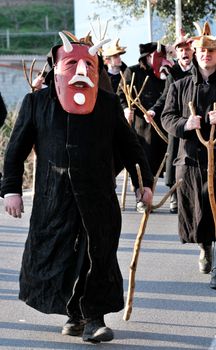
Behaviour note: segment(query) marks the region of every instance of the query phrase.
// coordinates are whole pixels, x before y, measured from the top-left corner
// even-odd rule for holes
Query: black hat
[[[150,43],[143,44],[139,44],[139,46],[140,56],[138,60],[139,60],[148,55],[149,54],[150,54],[157,50],[158,44],[158,42],[148,42]],[[166,53],[166,49],[164,45],[160,44],[161,48],[161,51],[164,53]]]

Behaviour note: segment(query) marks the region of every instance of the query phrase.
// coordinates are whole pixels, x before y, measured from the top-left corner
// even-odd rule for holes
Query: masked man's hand
[[[130,125],[133,123],[134,117],[134,109],[126,108],[125,107],[124,112],[125,117]]]
[[[151,188],[147,187],[143,187],[143,194],[141,194],[140,189],[137,189],[136,191],[136,195],[137,201],[141,201],[147,206],[153,205],[152,204],[153,196]]]
[[[24,209],[22,197],[21,198],[20,194],[14,194],[16,195],[11,195],[4,197],[4,207],[6,212],[8,212],[8,214],[16,218],[21,218],[21,213],[24,212]]]

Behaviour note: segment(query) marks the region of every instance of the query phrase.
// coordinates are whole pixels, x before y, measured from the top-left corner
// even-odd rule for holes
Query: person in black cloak
[[[171,84],[168,93],[163,112],[161,118],[163,127],[172,135],[179,138],[179,142],[178,153],[174,163],[176,167],[176,180],[183,179],[181,186],[177,187],[178,207],[178,223],[179,235],[182,243],[198,243],[200,247],[200,252],[198,264],[200,272],[206,274],[211,273],[210,287],[216,290],[216,259],[213,259],[212,248],[212,243],[216,241],[215,232],[215,225],[209,200],[208,185],[208,155],[206,147],[202,144],[197,136],[196,129],[200,129],[202,136],[205,140],[209,140],[211,127],[212,125],[216,125],[216,112],[214,108],[214,104],[216,100],[216,38],[210,34],[211,32],[208,22],[206,22],[198,37],[193,37],[192,46],[195,50],[193,61],[192,74]],[[212,168],[214,188],[216,186],[215,175],[215,170]],[[193,114],[189,107],[189,102],[192,102],[195,111]],[[214,167],[215,165],[215,149],[214,151]],[[216,137],[216,133],[214,133],[214,140]]]
[[[138,186],[138,178],[136,172],[136,163],[140,166],[144,189],[139,195],[146,205],[151,205],[153,177],[146,157],[135,133],[128,125],[117,95],[98,88],[99,72],[103,62],[96,53],[104,42],[92,46],[85,40],[80,41],[71,34],[59,32],[64,44],[52,48],[50,57],[52,68],[46,77],[46,88],[27,94],[24,99],[8,145],[4,163],[4,176],[1,194],[4,199],[5,210],[14,217],[20,217],[23,211],[22,190],[22,178],[25,160],[33,147],[37,158],[35,188],[29,231],[23,255],[20,277],[20,289],[19,298],[40,312],[68,315],[69,318],[62,330],[62,334],[77,336],[82,335],[83,340],[91,342],[111,341],[114,336],[112,329],[104,324],[104,314],[120,311],[124,307],[123,290],[123,281],[117,258],[117,252],[121,227],[121,213],[115,189],[115,177],[120,169],[116,162],[116,153]]]
[[[161,73],[161,67],[168,67],[172,64],[166,58],[166,47],[158,42],[152,42],[139,45],[140,55],[138,59],[138,64],[126,68],[123,74],[126,84],[131,85],[132,77],[134,76],[132,93],[132,97],[136,99],[136,91],[138,95],[147,76],[148,78],[146,84],[139,97],[140,103],[147,111],[153,106],[161,95],[165,86],[165,76],[164,71]],[[119,88],[117,92],[120,98],[121,105],[123,106],[125,116],[128,121],[137,134],[141,144],[146,153],[153,175],[156,175],[157,172],[166,152],[167,146],[166,142],[158,134],[149,122],[147,122],[143,113],[138,107],[134,105],[133,108],[129,108],[128,106],[126,97],[122,88],[124,82],[120,82]],[[135,186],[136,206],[136,210],[142,213],[145,211],[145,207],[136,194],[136,187]],[[161,128],[160,116],[157,116],[156,121],[159,127]],[[161,172],[160,176],[163,176],[163,172]]]
[[[191,70],[193,65],[192,60],[194,50],[191,46],[192,40],[182,29],[181,34],[176,40],[173,45],[176,55],[176,62],[169,70],[169,74],[166,79],[165,87],[162,95],[151,108],[148,112],[150,116],[149,122],[151,122],[151,118],[158,117],[160,118],[164,107],[169,87],[172,83],[187,76],[191,74]],[[175,175],[175,167],[173,163],[177,155],[179,142],[179,139],[168,133],[168,144],[167,151],[168,155],[166,160],[165,177],[165,184],[171,188],[176,182]],[[170,213],[177,213],[178,208],[177,205],[177,193],[175,190],[170,197]]]

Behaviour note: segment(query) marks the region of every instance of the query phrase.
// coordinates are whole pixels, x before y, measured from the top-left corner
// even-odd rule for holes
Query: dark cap
[[[149,54],[150,54],[157,50],[158,44],[158,42],[148,42],[150,43],[143,44],[139,44],[139,46],[140,56],[138,60],[139,60],[148,55]],[[160,44],[161,48],[161,50],[164,54],[166,53],[166,49],[164,45]]]

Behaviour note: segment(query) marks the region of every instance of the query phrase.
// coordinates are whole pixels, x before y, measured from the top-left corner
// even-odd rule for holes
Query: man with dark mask
[[[134,81],[133,85],[139,93],[147,75],[148,77],[147,82],[139,98],[142,105],[146,110],[150,109],[155,103],[161,95],[165,86],[164,73],[160,71],[162,66],[171,66],[172,64],[166,60],[166,50],[165,46],[155,42],[139,45],[140,52],[139,63],[135,65],[126,68],[124,75],[126,83],[130,85],[133,73],[134,73]],[[155,175],[166,152],[167,145],[164,140],[160,137],[151,124],[147,122],[142,112],[138,107],[134,107],[134,109],[130,109],[127,104],[126,96],[121,88],[119,88],[118,93],[126,118],[138,135],[140,142],[147,155],[148,159],[153,175]],[[136,194],[136,208],[138,212],[144,212],[145,208],[140,200],[138,195]],[[156,121],[159,127],[161,127],[160,116],[159,116]],[[133,88],[132,91],[132,95],[135,99],[136,95]],[[135,188],[135,194],[136,192],[136,185]]]

